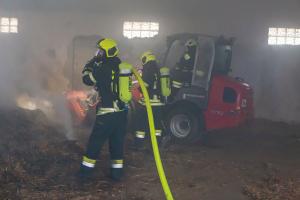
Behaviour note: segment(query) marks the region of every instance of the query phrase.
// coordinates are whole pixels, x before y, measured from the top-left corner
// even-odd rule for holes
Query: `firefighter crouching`
[[[98,50],[95,57],[90,60],[85,66],[82,73],[84,85],[97,87],[101,101],[97,106],[96,113],[96,120],[88,142],[86,152],[83,158],[79,174],[81,178],[85,180],[91,177],[97,159],[104,144],[108,139],[109,143],[109,147],[111,162],[111,166],[110,175],[113,180],[120,180],[122,176],[124,163],[123,158],[123,152],[124,138],[126,133],[127,113],[126,108],[128,103],[131,99],[131,94],[130,90],[131,84],[132,66],[127,63],[122,63],[120,59],[117,57],[119,52],[116,42],[111,39],[102,39],[97,44]]]
[[[151,105],[153,110],[154,120],[156,131],[155,133],[159,143],[163,133],[162,128],[162,124],[163,110],[165,103],[165,99],[171,94],[170,83],[169,69],[165,67],[160,69],[159,68],[155,56],[150,50],[141,55],[141,60],[143,67],[142,78],[146,87],[148,91]],[[145,103],[143,97],[139,102],[139,107],[137,113],[135,124],[135,148],[138,150],[144,147],[144,140],[150,133],[148,122],[148,120]]]

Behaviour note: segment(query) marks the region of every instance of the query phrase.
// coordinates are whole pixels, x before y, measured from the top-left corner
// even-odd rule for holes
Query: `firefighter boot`
[[[89,182],[93,180],[93,176],[92,175],[94,170],[91,168],[86,167],[82,165],[81,165],[80,169],[76,176],[78,176],[76,177],[80,180],[77,180],[81,183],[84,183]]]
[[[144,148],[145,133],[146,134],[144,131],[136,131],[136,135],[134,141],[134,149],[138,151],[141,150],[145,149]]]
[[[118,169],[112,168],[110,170],[110,178],[115,181],[120,181],[123,176],[123,170],[122,168]]]
[[[110,177],[115,181],[120,181],[121,177],[122,179],[123,173],[123,160],[119,159],[121,160],[111,160],[111,162]]]
[[[160,130],[156,130],[156,132],[155,133],[158,145],[160,146],[162,139],[162,131]]]
[[[93,173],[96,162],[96,160],[88,158],[87,156],[84,156],[82,162],[82,163],[80,167],[80,169],[78,173],[78,178],[83,182],[84,182],[88,181],[92,179],[92,173]]]

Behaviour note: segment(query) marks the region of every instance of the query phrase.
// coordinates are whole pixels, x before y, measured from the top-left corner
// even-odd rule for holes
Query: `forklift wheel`
[[[170,135],[174,138],[173,139],[179,142],[189,143],[201,138],[201,134],[202,136],[204,131],[203,118],[202,113],[197,113],[191,109],[181,108],[183,107],[180,108],[172,109],[169,114],[168,112],[167,122],[166,126],[167,124],[168,132],[172,134]]]

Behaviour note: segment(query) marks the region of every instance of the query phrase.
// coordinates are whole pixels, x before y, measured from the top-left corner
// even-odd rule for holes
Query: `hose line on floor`
[[[144,98],[146,106],[150,131],[150,134],[153,151],[156,165],[159,177],[167,200],[172,200],[174,199],[166,178],[163,166],[161,160],[157,141],[155,131],[154,121],[152,109],[150,102],[149,95],[144,83],[141,77],[135,68],[133,68],[133,72],[140,85]]]

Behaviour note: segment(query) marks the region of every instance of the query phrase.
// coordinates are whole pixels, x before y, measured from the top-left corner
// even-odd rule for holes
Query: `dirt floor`
[[[75,176],[80,163],[85,141],[89,134],[87,129],[77,129],[76,134],[82,138],[79,142],[65,140],[61,127],[49,122],[40,111],[26,111],[17,109],[15,110],[0,110],[0,199],[73,199],[78,200],[89,199],[112,200],[163,200],[164,197],[156,171],[151,151],[135,152],[129,148],[132,140],[127,139],[126,162],[126,173],[123,181],[119,183],[112,182],[107,178],[109,162],[106,148],[98,163],[93,182],[83,184],[78,181]],[[189,145],[172,144],[161,152],[167,176],[175,198],[179,200],[300,200],[300,126],[281,123],[276,123],[264,120],[256,120],[252,125],[230,130],[226,130],[210,133],[203,145],[199,142]]]

